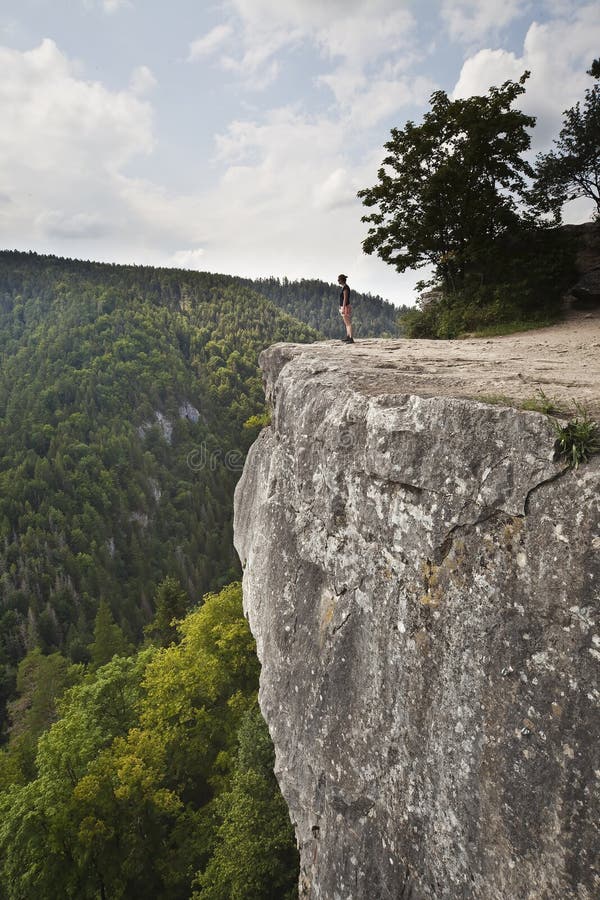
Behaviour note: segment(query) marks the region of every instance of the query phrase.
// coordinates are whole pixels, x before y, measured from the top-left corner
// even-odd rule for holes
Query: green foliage
[[[293,900],[297,895],[297,871],[299,860],[290,825],[288,812],[273,775],[274,759],[273,748],[261,713],[257,708],[249,710],[242,721],[238,734],[239,748],[231,789],[220,796],[215,804],[219,822],[216,845],[208,866],[198,877],[196,883],[198,890],[193,895],[194,900]]]
[[[591,419],[587,411],[579,404],[575,404],[576,416],[564,424],[555,419],[553,421],[557,437],[556,442],[556,451],[559,457],[564,457],[570,466],[577,469],[580,464],[589,460],[590,456],[600,451],[600,427],[597,422]]]
[[[536,395],[523,401],[520,406],[523,410],[539,412],[546,415],[560,414],[564,411],[560,408],[560,404],[556,399],[548,397],[542,389],[538,389]]]
[[[271,423],[271,415],[269,411],[251,417],[244,423],[243,427],[247,429],[258,429],[269,426]]]
[[[410,121],[401,129],[393,128],[376,186],[358,192],[365,206],[376,210],[362,219],[371,226],[363,243],[365,253],[376,253],[400,272],[433,264],[436,280],[441,280],[446,292],[451,293],[463,287],[467,278],[484,273],[490,244],[514,229],[521,221],[519,205],[527,202],[526,177],[533,173],[523,156],[531,144],[526,128],[532,128],[536,120],[511,107],[524,90],[526,72],[518,82],[507,81],[500,88],[492,87],[486,95],[451,101],[444,91],[436,91],[431,98],[431,108],[420,126]]]
[[[94,639],[89,648],[92,665],[97,668],[111,661],[114,656],[129,656],[133,649],[126,640],[122,630],[115,622],[108,603],[102,599],[99,606],[94,625]]]
[[[592,88],[586,90],[583,108],[579,102],[564,112],[563,126],[555,143],[556,149],[537,156],[535,194],[540,209],[544,212],[553,212],[556,221],[560,221],[562,206],[567,201],[582,197],[592,199],[596,205],[596,218],[600,218],[600,83],[596,83]],[[596,79],[600,78],[600,58],[593,62],[588,74]]]
[[[452,339],[464,336],[480,336],[507,333],[551,324],[558,319],[557,312],[551,319],[546,312],[536,317],[526,316],[515,303],[508,286],[468,290],[451,295],[445,295],[438,300],[412,311],[403,318],[403,324],[407,338],[431,338]]]
[[[100,600],[106,600],[127,642],[139,643],[153,612],[151,599],[166,576],[176,578],[190,597],[198,597],[240,575],[232,540],[232,502],[234,488],[254,432],[242,426],[251,416],[264,413],[264,395],[257,363],[259,352],[275,340],[313,341],[318,334],[254,291],[226,276],[128,266],[112,266],[0,251],[0,676],[0,713],[14,695],[16,667],[27,652],[38,645],[46,655],[60,651],[73,661],[87,662]]]
[[[0,896],[3,900],[149,897],[188,900],[195,874],[205,872],[233,820],[242,833],[260,823],[266,841],[244,839],[244,866],[256,865],[258,880],[293,886],[297,863],[287,814],[267,764],[268,738],[253,718],[253,738],[262,749],[262,769],[240,764],[241,725],[256,706],[258,667],[254,644],[243,615],[239,584],[206,595],[204,604],[186,616],[189,599],[220,588],[240,570],[231,542],[232,496],[243,458],[264,418],[264,396],[257,362],[259,351],[276,340],[313,341],[318,334],[236,279],[199,273],[76,262],[0,251],[0,715],[7,708],[0,759]],[[147,632],[153,644],[133,653],[151,619]]]
[[[164,648],[149,647],[128,658],[117,656],[66,691],[58,704],[60,717],[39,740],[35,769],[30,780],[10,776],[11,751],[0,753],[0,880],[6,900],[36,897],[82,900],[101,898],[151,897],[164,900],[188,900],[196,872],[210,872],[216,889],[230,883],[237,892],[241,881],[222,873],[223,853],[236,854],[250,893],[218,894],[233,897],[289,897],[297,876],[297,861],[289,819],[272,774],[273,750],[256,706],[258,667],[252,638],[243,615],[240,585],[232,585],[208,597],[181,622],[180,641]],[[241,838],[236,850],[235,833]]]
[[[177,633],[177,621],[183,618],[189,605],[189,598],[176,578],[168,577],[158,586],[155,598],[155,614],[153,620],[145,629],[146,635],[155,643],[160,646],[166,646],[174,640]]]
[[[36,762],[36,777],[26,784],[14,784],[0,795],[0,850],[1,882],[8,900],[32,897],[57,898],[93,898],[105,896],[109,879],[118,876],[115,863],[114,877],[109,866],[101,870],[100,841],[114,838],[118,824],[89,815],[86,800],[92,783],[90,776],[100,764],[103,752],[117,736],[125,735],[135,722],[137,705],[141,692],[141,676],[148,658],[148,651],[134,658],[126,659],[115,657],[111,663],[86,677],[82,683],[70,689],[59,703],[60,719],[40,738]],[[122,892],[115,892],[113,896],[123,896]],[[103,785],[96,783],[99,793]]]
[[[10,767],[12,772],[11,781],[32,778],[35,770],[34,764],[38,739],[47,730],[57,717],[57,702],[65,690],[83,678],[83,666],[73,665],[58,652],[45,657],[39,648],[35,648],[20,662],[17,673],[16,685],[17,697],[8,704],[9,728],[8,752],[14,764]]]
[[[565,412],[561,407],[559,402],[555,399],[548,397],[543,390],[539,389],[535,395],[523,400],[517,400],[506,395],[496,394],[478,395],[477,399],[482,402],[493,405],[499,405],[517,408],[527,411],[535,411],[549,416],[554,415],[561,415]]]
[[[560,318],[564,293],[575,279],[575,247],[572,235],[561,228],[538,228],[528,225],[522,225],[509,234],[505,235],[490,243],[486,251],[481,251],[482,272],[476,276],[472,274],[466,277],[462,288],[454,292],[439,290],[427,301],[404,317],[402,321],[407,337],[455,338],[464,334],[481,333],[486,334],[503,333],[528,327],[541,327]]]

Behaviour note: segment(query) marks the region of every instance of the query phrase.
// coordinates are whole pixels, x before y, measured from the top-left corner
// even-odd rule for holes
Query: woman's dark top
[[[342,289],[340,296],[340,302],[339,304],[341,308],[344,304],[344,292],[347,291],[347,296],[346,305],[350,305],[350,290],[349,285],[345,284]]]

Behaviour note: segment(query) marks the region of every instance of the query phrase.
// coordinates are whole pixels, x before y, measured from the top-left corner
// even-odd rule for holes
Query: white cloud
[[[90,10],[99,5],[103,11],[108,14],[111,15],[124,8],[133,6],[131,0],[83,0],[83,4],[86,9]]]
[[[12,18],[7,18],[0,21],[0,41],[15,41],[21,31],[21,27],[18,21]]]
[[[183,266],[252,275],[286,271],[290,277],[302,277],[309,273],[334,278],[339,270],[348,269],[355,277],[357,289],[373,287],[369,274],[375,261],[363,259],[360,243],[363,233],[356,190],[370,180],[372,167],[358,166],[349,158],[346,134],[337,119],[305,116],[298,108],[286,107],[271,111],[258,120],[233,122],[218,139],[214,184],[206,193],[179,195],[147,179],[130,177],[127,170],[138,154],[150,153],[154,145],[152,108],[131,90],[111,91],[99,83],[78,78],[72,64],[51,40],[26,53],[0,48],[0,63],[4,74],[0,90],[5,125],[0,134],[0,243],[60,251],[99,258],[112,246],[109,258]],[[147,72],[136,72],[132,80],[136,89],[151,82]]]
[[[542,8],[548,12],[551,17],[558,17],[567,15],[573,11],[573,0],[542,0],[541,4]]]
[[[227,24],[219,24],[202,37],[195,40],[190,44],[188,57],[188,61],[193,61],[205,56],[211,55],[224,45],[233,34],[233,29],[231,25]]]
[[[279,66],[275,57],[285,48],[303,37],[302,30],[291,26],[289,19],[280,16],[278,9],[272,10],[260,0],[257,5],[245,5],[234,0],[230,6],[223,6],[231,11],[229,21],[219,24],[190,44],[187,58],[190,63],[206,57],[216,57],[221,68],[238,76],[247,90],[261,90],[273,81],[279,73]]]
[[[297,278],[309,273],[334,279],[337,271],[348,271],[356,288],[366,290],[375,282],[382,293],[405,302],[411,297],[408,285],[417,282],[419,275],[401,277],[379,260],[363,255],[361,245],[367,228],[359,221],[364,210],[356,197],[357,189],[374,183],[382,151],[379,141],[368,159],[356,160],[356,145],[367,145],[370,127],[396,115],[402,107],[424,103],[437,85],[426,77],[412,75],[409,67],[424,54],[417,44],[412,18],[404,7],[386,0],[370,4],[334,0],[325,4],[307,0],[234,0],[230,3],[237,15],[229,20],[233,30],[217,51],[220,64],[242,76],[251,73],[254,79],[273,77],[286,49],[307,42],[320,51],[321,66],[317,82],[331,92],[333,102],[326,114],[308,116],[301,105],[289,105],[231,123],[217,139],[216,166],[226,167],[219,181],[198,203],[198,216],[204,228],[188,246],[202,246],[201,267],[250,275],[278,272]],[[556,122],[561,110],[583,94],[591,46],[598,46],[598,29],[587,3],[577,13],[545,26],[531,25],[521,55],[503,49],[482,51],[466,61],[455,91],[462,95],[487,91],[490,85],[520,76],[526,67],[538,71],[527,89],[541,121]],[[461,4],[462,15],[482,34],[505,26],[518,15],[517,5],[511,1],[493,18],[489,2],[478,11],[475,4]],[[228,44],[234,37],[240,52],[234,56]],[[538,131],[550,139],[548,123]],[[454,26],[457,38],[460,32],[458,17]]]
[[[514,20],[525,14],[532,4],[526,0],[461,0],[442,0],[441,15],[446,24],[451,39],[463,42],[471,45],[491,34],[497,34]]]
[[[582,99],[586,88],[592,83],[586,72],[600,45],[600,21],[596,2],[582,5],[565,17],[556,19],[544,24],[533,22],[528,29],[520,56],[502,49],[479,51],[465,61],[453,94],[456,98],[485,93],[491,85],[498,85],[508,79],[517,79],[526,69],[532,73],[526,84],[526,93],[519,101],[520,107],[526,112],[537,117],[537,123],[532,135],[533,150],[545,150],[557,135],[561,125],[563,111]]]
[[[526,69],[532,73],[525,85],[526,93],[517,101],[520,108],[528,114],[536,117],[536,125],[532,133],[532,154],[550,149],[560,130],[564,111],[583,99],[585,89],[591,87],[592,81],[586,73],[600,46],[600,22],[597,3],[587,3],[575,9],[560,2],[551,4],[562,15],[544,24],[533,22],[527,31],[521,55],[504,50],[482,50],[466,59],[452,96],[463,97],[486,92],[491,85],[499,85],[507,79],[517,80]],[[588,221],[593,215],[593,202],[584,199],[567,205],[564,211],[564,220],[568,222]]]
[[[363,0],[298,0],[231,0],[231,7],[249,32],[259,32],[268,27],[278,30],[284,30],[306,34],[320,34],[331,33],[336,24],[340,30],[340,39],[336,43],[341,44],[341,35],[348,22],[355,21],[358,17],[363,21],[380,15],[382,11],[395,9],[398,4],[389,0],[370,0],[368,8]]]
[[[368,5],[361,0],[232,0],[223,8],[228,11],[229,19],[191,44],[188,58],[192,60],[220,51],[219,62],[222,68],[238,75],[247,89],[263,88],[276,78],[281,68],[277,58],[284,50],[307,42],[316,47],[325,59],[340,61],[345,70],[361,72],[367,67],[371,68],[385,56],[403,54],[410,62],[414,57],[410,39],[415,23],[414,17],[407,7],[398,8],[397,0],[372,0]]]
[[[403,107],[424,104],[437,86],[432,80],[424,76],[393,78],[382,76],[369,77],[341,68],[330,75],[322,76],[320,80],[332,90],[340,107],[341,116],[348,124],[362,129],[366,129],[391,116]]]
[[[473,95],[486,93],[490,85],[497,85],[509,79],[517,79],[522,75],[526,67],[524,58],[503,49],[486,49],[478,52],[466,60],[462,67],[458,81],[452,93],[453,98],[465,98]]]
[[[215,250],[223,254],[228,242],[239,260],[245,263],[277,254],[287,256],[292,273],[311,271],[306,255],[309,248],[312,255],[331,252],[331,237],[339,239],[341,230],[345,232],[344,215],[331,217],[326,211],[355,203],[356,185],[349,174],[350,167],[344,153],[344,134],[335,123],[322,118],[309,119],[291,107],[270,112],[264,122],[235,122],[218,141],[219,158],[229,164],[220,183],[205,201],[212,239],[207,250],[207,260]],[[219,212],[227,209],[226,219]],[[353,215],[348,217],[351,222],[356,221]]]
[[[398,9],[396,3],[380,0],[367,9],[364,5],[359,6],[355,11],[341,17],[336,17],[316,29],[315,34],[316,39],[330,56],[343,58],[347,65],[365,66],[381,58],[400,51],[410,53],[409,39],[415,24],[414,18],[408,9]]]
[[[264,89],[275,80],[281,68],[275,56],[293,41],[294,35],[283,31],[269,31],[247,43],[245,47],[239,54],[225,53],[220,57],[220,66],[226,71],[236,74],[241,80],[246,89],[255,91]]]
[[[415,18],[406,6],[398,6],[397,0],[373,0],[367,5],[361,0],[231,0],[222,6],[228,19],[191,44],[188,59],[193,60],[212,55],[223,70],[236,75],[245,89],[263,90],[280,75],[283,54],[305,43],[318,50],[324,65],[331,66],[326,72],[314,78],[314,82],[332,91],[334,106],[329,112],[350,126],[368,129],[404,106],[422,103],[436,86],[429,78],[407,78],[402,74],[423,56],[414,40]]]
[[[55,171],[67,166],[82,172],[97,159],[106,168],[119,168],[137,153],[150,151],[153,145],[151,108],[128,91],[110,92],[98,82],[85,81],[75,77],[73,66],[52,40],[45,39],[36,49],[23,52],[0,47],[0,66],[3,76],[0,82],[0,101],[3,112],[3,126],[0,132],[0,162],[5,169],[9,163],[35,171]]]
[[[125,5],[125,0],[103,0],[103,8],[107,13],[111,13],[116,12],[120,8]]]
[[[352,175],[343,166],[333,170],[323,181],[316,185],[312,193],[313,204],[316,208],[324,210],[332,210],[355,205],[356,194],[360,186]]]
[[[175,252],[169,259],[167,265],[178,268],[197,270],[201,270],[205,267],[204,256],[205,252],[203,248],[197,248],[193,249],[181,250]]]
[[[267,112],[263,122],[251,121],[239,121],[231,123],[225,134],[217,137],[218,157],[223,161],[235,165],[251,165],[256,173],[269,171],[269,177],[274,179],[273,192],[288,181],[292,172],[319,172],[333,155],[344,153],[345,138],[337,122],[321,117],[307,117],[293,107],[284,107]],[[288,184],[288,189],[298,188],[298,178]],[[305,186],[300,186],[301,197]],[[257,184],[254,189],[261,189]]]
[[[42,211],[35,219],[34,224],[36,230],[46,237],[71,238],[77,239],[101,237],[111,232],[111,224],[97,215],[86,212],[80,212],[73,214],[68,213],[61,209]]]
[[[307,117],[299,108],[285,107],[267,114],[262,121],[239,121],[231,124],[218,141],[218,160],[227,167],[220,181],[201,200],[198,216],[204,226],[202,267],[214,271],[228,271],[250,276],[284,273],[291,278],[306,277],[307,273],[335,282],[338,271],[349,271],[354,289],[379,291],[399,301],[407,302],[411,299],[413,279],[404,280],[379,260],[363,255],[361,242],[365,235],[365,227],[361,222],[362,206],[356,195],[357,190],[374,181],[381,148],[364,162],[353,161],[346,130],[326,116]]]
[[[113,187],[119,203],[126,211],[130,229],[126,236],[126,240],[135,244],[137,240],[151,248],[164,248],[183,243],[203,244],[205,239],[206,221],[200,198],[192,194],[180,195],[146,179],[128,177],[122,174],[115,177]]]
[[[156,86],[157,81],[149,67],[143,65],[135,68],[130,79],[130,91],[135,95],[140,96],[146,93]]]
[[[0,192],[12,198],[10,220],[0,221],[0,239],[2,243],[46,237],[91,239],[124,226],[130,214],[121,192],[120,172],[138,155],[150,153],[154,145],[152,109],[131,91],[109,91],[102,84],[77,77],[75,67],[50,39],[46,39],[35,49],[24,52],[0,47],[0,104],[3,126],[0,132]]]

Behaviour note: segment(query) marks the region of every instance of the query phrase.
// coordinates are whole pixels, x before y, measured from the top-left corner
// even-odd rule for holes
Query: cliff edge
[[[554,456],[555,431],[544,414],[479,402],[474,395],[532,396],[534,384],[551,396],[581,399],[594,412],[600,405],[600,318],[587,321],[586,338],[560,355],[552,329],[485,342],[367,341],[354,344],[275,345],[260,357],[274,416],[251,450],[236,493],[235,544],[243,564],[245,605],[262,664],[260,702],[276,747],[276,770],[301,849],[301,896],[315,900],[457,898],[488,900],[592,900],[600,895],[600,456],[573,472]]]

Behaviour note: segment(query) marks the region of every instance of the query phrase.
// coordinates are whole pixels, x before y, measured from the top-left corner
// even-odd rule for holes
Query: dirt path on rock
[[[443,341],[394,339],[390,340],[372,339],[357,340],[353,346],[327,341],[332,356],[346,370],[354,387],[364,393],[413,393],[423,396],[457,396],[499,401],[504,398],[517,404],[538,396],[540,390],[563,408],[573,410],[573,400],[582,404],[596,419],[600,418],[600,310],[593,313],[574,313],[564,322],[551,327],[499,337]]]

